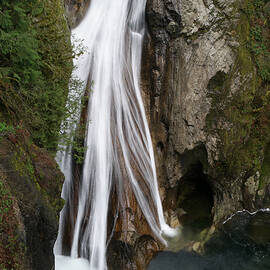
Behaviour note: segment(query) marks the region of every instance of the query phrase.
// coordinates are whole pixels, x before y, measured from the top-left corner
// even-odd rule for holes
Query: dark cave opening
[[[164,149],[164,145],[163,142],[159,141],[157,144],[157,146],[158,152],[162,153]]]
[[[184,176],[180,179],[178,187],[177,197],[178,199],[177,203],[177,207],[182,216],[179,216],[179,219],[184,228],[187,227],[191,229],[194,233],[198,233],[206,228],[210,227],[212,224],[212,208],[214,203],[213,194],[212,190],[209,184],[209,180],[207,175],[203,171],[203,165],[199,162],[190,166]]]

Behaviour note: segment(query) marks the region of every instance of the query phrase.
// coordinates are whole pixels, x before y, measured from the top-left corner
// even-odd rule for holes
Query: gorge
[[[138,1],[104,0],[9,1],[3,0],[0,5],[0,231],[0,269],[33,270],[53,269],[54,262],[53,247],[57,255],[56,269],[72,270],[80,268],[122,270],[182,269],[189,270],[269,270],[270,258],[269,212],[270,204],[270,60],[270,4],[268,0],[156,0]],[[178,253],[167,252],[165,245],[168,238],[161,231],[165,223],[182,235],[170,241],[170,249]],[[61,215],[57,241],[58,215],[64,203],[60,196],[64,177],[58,167],[64,172],[65,182],[62,194],[66,202]],[[77,53],[69,42],[77,43],[73,33],[86,42]],[[80,110],[67,107],[67,103],[79,105]],[[53,160],[56,154],[59,165]],[[74,80],[70,80],[72,68]]]

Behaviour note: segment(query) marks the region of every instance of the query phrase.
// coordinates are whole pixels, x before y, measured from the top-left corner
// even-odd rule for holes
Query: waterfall
[[[166,245],[164,234],[173,236],[174,232],[165,222],[158,188],[154,156],[150,134],[140,90],[140,71],[143,40],[145,29],[145,10],[146,0],[91,0],[89,9],[83,21],[71,32],[75,39],[82,39],[88,51],[75,61],[76,68],[73,75],[79,77],[84,83],[85,89],[87,82],[93,82],[88,104],[87,125],[85,139],[86,150],[80,183],[77,189],[78,203],[73,206],[74,192],[74,184],[72,178],[72,164],[71,151],[69,147],[57,153],[57,161],[66,178],[62,193],[62,197],[67,201],[61,213],[59,231],[54,250],[56,257],[56,270],[66,269],[92,269],[103,270],[107,269],[106,262],[107,232],[107,219],[110,197],[112,189],[116,190],[119,206],[125,208],[129,203],[129,199],[125,192],[126,186],[130,186],[152,231],[156,238]],[[72,220],[74,221],[74,225],[69,231],[72,242],[68,251],[63,242],[66,223]],[[65,132],[71,134],[77,127],[76,122],[65,128]],[[75,115],[78,124],[80,113]]]

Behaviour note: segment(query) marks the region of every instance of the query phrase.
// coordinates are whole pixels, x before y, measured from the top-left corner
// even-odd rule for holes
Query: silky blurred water
[[[87,14],[83,20],[72,32],[75,39],[83,40],[83,44],[87,49],[87,53],[82,54],[75,63],[74,75],[82,81],[84,86],[89,82],[93,82],[88,102],[85,139],[84,143],[85,151],[82,173],[76,191],[74,181],[72,167],[72,150],[67,147],[57,153],[57,161],[66,178],[62,194],[66,202],[65,206],[61,213],[59,231],[54,250],[55,254],[67,256],[56,256],[56,270],[62,269],[68,260],[76,270],[76,265],[82,262],[77,258],[83,258],[89,260],[89,269],[107,270],[106,258],[108,218],[108,211],[110,207],[111,191],[115,190],[117,194],[117,212],[123,212],[131,206],[130,191],[134,194],[148,224],[156,238],[165,245],[179,233],[165,224],[161,200],[159,194],[153,148],[140,88],[140,75],[142,48],[145,30],[145,12],[146,0],[91,0]],[[75,124],[66,127],[65,133],[72,135],[76,128],[81,112],[77,112]],[[122,228],[123,232],[128,230],[126,218],[123,214],[122,222],[126,228]],[[78,96],[83,96],[83,91]]]

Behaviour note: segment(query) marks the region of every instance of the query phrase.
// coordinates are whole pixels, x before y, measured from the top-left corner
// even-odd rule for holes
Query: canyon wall
[[[192,215],[191,211],[197,206],[185,208],[186,197],[194,193],[194,179],[203,181],[207,187],[207,195],[212,206],[211,215],[214,224],[218,225],[237,210],[246,209],[253,211],[259,208],[269,207],[269,109],[269,62],[269,24],[265,21],[269,16],[269,1],[242,1],[232,0],[228,1],[196,0],[192,1],[158,0],[149,0],[147,4],[147,20],[149,28],[148,38],[145,43],[144,59],[142,76],[154,144],[160,183],[164,194],[164,204],[169,216],[172,209],[182,216]],[[199,202],[197,207],[204,207]],[[177,211],[180,207],[185,211]]]

